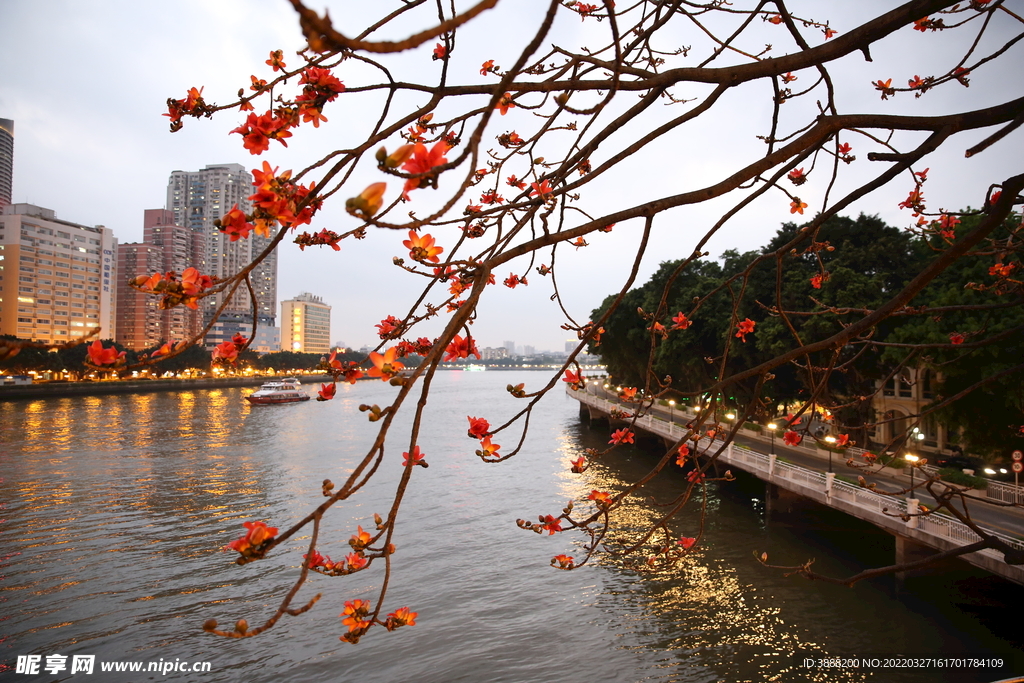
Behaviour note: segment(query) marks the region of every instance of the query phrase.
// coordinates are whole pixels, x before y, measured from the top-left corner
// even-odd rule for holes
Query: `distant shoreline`
[[[29,400],[43,398],[55,398],[168,391],[179,391],[256,386],[274,380],[275,376],[256,376],[252,377],[232,377],[218,378],[134,380],[86,382],[51,382],[36,384],[0,387],[0,401],[11,400]],[[298,375],[297,379],[302,383],[314,383],[331,381],[329,375]]]

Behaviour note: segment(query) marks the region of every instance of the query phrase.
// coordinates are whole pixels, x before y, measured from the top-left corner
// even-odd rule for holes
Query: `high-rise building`
[[[0,214],[3,209],[12,202],[13,174],[14,134],[14,124],[13,120],[0,118]]]
[[[113,338],[115,313],[114,284],[117,279],[115,258],[116,242],[111,230],[103,226],[86,226],[57,219],[53,210],[27,204],[12,204],[5,207],[0,218],[0,333],[50,343],[67,342],[98,327],[100,339]]]
[[[503,343],[504,348],[507,350],[509,356],[513,358],[516,354],[515,342],[511,340],[508,340]]]
[[[248,238],[234,241],[215,227],[214,221],[225,215],[236,205],[248,214],[252,207],[248,198],[253,192],[252,175],[240,164],[211,165],[197,172],[173,171],[168,185],[166,209],[173,213],[175,225],[184,226],[202,238],[202,262],[196,266],[204,275],[225,279],[238,273],[269,245],[271,238],[252,233]],[[275,250],[251,272],[250,278],[257,301],[257,339],[277,334],[277,330],[262,330],[258,328],[274,328],[276,316],[277,274],[277,254]],[[252,303],[244,283],[236,291],[206,338],[207,347],[231,339],[237,332],[249,337],[252,333]],[[203,299],[202,310],[205,325],[225,299],[226,292]]]
[[[117,259],[120,276],[116,284],[117,312],[116,340],[130,348],[144,349],[165,341],[189,339],[201,330],[201,319],[198,312],[182,305],[165,310],[159,308],[160,297],[149,295],[134,289],[127,284],[128,279],[136,276],[170,272],[182,273],[189,267],[201,268],[204,242],[202,235],[182,226],[174,225],[174,212],[163,209],[149,209],[144,212],[144,237],[142,243],[128,243],[119,245]]]
[[[329,353],[331,349],[330,342],[330,313],[331,307],[323,302],[322,298],[308,293],[302,293],[293,299],[282,302],[282,343],[281,350],[310,353]]]

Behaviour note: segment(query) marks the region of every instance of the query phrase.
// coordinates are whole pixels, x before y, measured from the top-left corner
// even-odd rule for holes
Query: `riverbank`
[[[188,379],[126,380],[118,381],[72,382],[51,382],[27,385],[0,386],[0,401],[7,401],[46,398],[76,397],[83,396],[198,390],[258,386],[276,378],[271,376],[252,376],[250,377],[231,377]],[[330,381],[330,375],[299,375],[295,377],[302,383],[321,383]]]

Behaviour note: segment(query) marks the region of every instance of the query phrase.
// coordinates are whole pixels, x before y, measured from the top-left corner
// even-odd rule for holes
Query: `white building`
[[[308,293],[303,293],[290,300],[282,301],[281,307],[282,315],[282,330],[281,351],[328,354],[331,350],[330,339],[330,315],[331,307],[323,302],[322,298]]]
[[[116,242],[111,230],[103,226],[87,226],[57,219],[53,210],[27,204],[12,204],[5,207],[0,218],[0,333],[48,343],[67,342],[99,326],[99,339],[114,337],[116,264],[115,256]]]

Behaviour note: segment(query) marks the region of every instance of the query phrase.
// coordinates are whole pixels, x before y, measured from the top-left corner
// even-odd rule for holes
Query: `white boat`
[[[270,404],[300,402],[310,400],[310,396],[302,391],[299,381],[294,378],[287,378],[265,383],[255,392],[245,398],[252,404]]]

